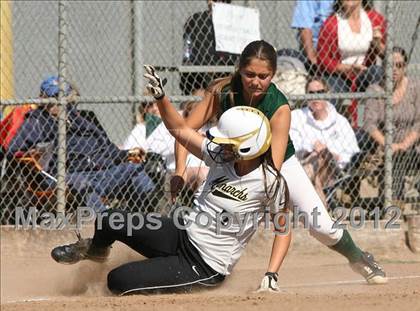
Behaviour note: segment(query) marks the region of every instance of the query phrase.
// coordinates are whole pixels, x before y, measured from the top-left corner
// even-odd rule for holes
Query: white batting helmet
[[[271,133],[269,121],[265,115],[259,110],[255,108],[247,106],[236,106],[229,109],[222,114],[218,122],[217,126],[210,128],[207,132],[207,136],[211,142],[220,145],[231,145],[236,158],[240,160],[250,160],[258,157],[263,154],[269,149],[271,142]],[[208,151],[211,155],[211,150]]]

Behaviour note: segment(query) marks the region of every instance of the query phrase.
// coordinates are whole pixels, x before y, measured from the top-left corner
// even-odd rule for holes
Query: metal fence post
[[[133,96],[137,96],[142,95],[142,82],[143,84],[142,75],[142,64],[141,57],[142,35],[141,36],[142,28],[142,24],[141,26],[142,19],[140,15],[142,11],[141,10],[142,2],[140,1],[131,0],[130,3],[131,25],[130,31],[131,41],[131,70],[132,78],[131,91]],[[133,126],[136,124],[136,114],[137,116],[136,102],[132,102]]]
[[[386,95],[385,116],[385,157],[384,161],[385,175],[384,204],[385,208],[392,205],[392,186],[393,180],[392,171],[393,167],[392,158],[392,151],[391,147],[393,140],[393,132],[394,128],[393,121],[393,104],[392,100],[393,86],[393,82],[392,78],[393,74],[393,61],[392,57],[393,41],[393,32],[394,22],[393,18],[394,14],[394,1],[387,1],[386,14],[388,23],[387,32],[386,55],[386,80],[385,91]]]
[[[130,24],[130,34],[129,32],[130,40],[130,54],[131,60],[130,58],[131,66],[130,65],[131,72],[131,95],[134,96],[136,95],[136,70],[135,47],[136,37],[135,16],[135,2],[136,1],[132,0],[130,2],[130,15],[131,19]],[[131,111],[132,115],[131,117],[132,125],[134,126],[136,122],[136,114],[135,103],[130,103],[131,105]]]
[[[59,42],[58,55],[59,87],[60,89],[58,98],[59,104],[58,135],[58,163],[57,186],[57,213],[65,213],[66,197],[66,187],[65,183],[66,167],[66,122],[67,118],[66,103],[66,99],[64,95],[65,83],[67,76],[67,66],[66,62],[67,44],[67,37],[66,5],[65,1],[60,0],[59,3]]]

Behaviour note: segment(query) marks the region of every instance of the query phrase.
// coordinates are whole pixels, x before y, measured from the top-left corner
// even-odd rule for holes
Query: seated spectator
[[[144,119],[146,128],[146,138],[150,136],[153,132],[162,122],[158,108],[156,102],[152,102],[146,105],[147,108],[146,111],[144,115]]]
[[[153,117],[154,124],[158,124],[148,136],[144,134],[146,126],[143,124],[137,124],[126,140],[123,146],[123,149],[133,148],[143,146],[136,143],[141,140],[145,137],[144,149],[148,152],[150,152],[161,155],[165,160],[167,169],[170,171],[174,170],[175,164],[174,138],[169,132],[161,121],[159,112],[155,102],[146,107],[148,107],[145,114],[148,114]],[[190,153],[187,158],[186,182],[189,192],[195,192],[197,189],[207,177],[208,169],[205,163]],[[183,117],[187,117],[190,112],[197,102],[193,101],[182,103],[180,107]],[[204,89],[198,89],[192,93],[192,96],[204,96]],[[204,136],[207,127],[200,129]],[[143,129],[135,131],[137,127],[138,127]],[[149,121],[153,118],[149,117]]]
[[[393,186],[395,199],[403,199],[404,187],[404,177],[408,171],[419,171],[420,157],[420,146],[419,142],[420,124],[420,83],[406,76],[407,56],[405,50],[399,47],[393,47],[393,81],[394,85],[393,92],[393,124],[394,124],[392,149],[394,154],[393,159]],[[384,132],[385,120],[385,101],[382,99],[367,99],[365,103],[364,120],[363,128],[370,136],[379,150],[383,150],[385,143],[385,136]],[[381,85],[372,85],[369,89],[373,91],[384,91]]]
[[[166,128],[163,122],[158,122],[154,122],[160,124],[147,136],[145,145],[147,146],[146,151],[160,154],[166,161],[167,169],[170,171],[175,169],[175,154],[174,147],[175,141],[173,137]],[[187,160],[187,176],[186,181],[192,191],[196,190],[206,178],[208,170],[203,161],[191,154],[189,154]],[[197,102],[188,102],[181,106],[183,116],[186,117]],[[131,139],[133,132],[132,132],[125,142],[130,142],[130,144],[124,144],[124,148],[129,147],[133,148],[141,146],[135,143],[138,140]],[[195,96],[204,96],[204,90],[200,89],[195,91],[192,95]],[[153,109],[148,111],[148,112],[156,118],[161,118],[156,114],[155,114]],[[153,107],[156,107],[156,103],[153,103]]]
[[[290,135],[296,150],[297,155],[315,186],[322,200],[326,203],[325,196],[322,189],[328,186],[333,182],[337,170],[343,169],[350,161],[353,155],[360,152],[355,135],[349,123],[346,118],[338,113],[335,108],[330,102],[323,100],[311,100],[305,108],[293,110],[291,116],[291,120]],[[315,94],[328,92],[327,84],[320,78],[315,77],[309,79],[306,88],[308,94]]]
[[[382,67],[376,66],[377,57],[383,57],[385,49],[385,37],[386,27],[384,17],[373,9],[371,1],[361,0],[336,0],[333,7],[334,13],[325,22],[320,31],[317,49],[318,53],[317,57],[317,61],[320,68],[325,74],[327,81],[331,89],[335,92],[343,92],[358,91],[363,92],[371,84],[379,82],[383,76],[383,71]]]
[[[152,190],[154,186],[149,177],[143,172],[143,165],[129,162],[130,157],[142,155],[140,149],[132,150],[121,150],[110,141],[105,131],[89,120],[83,117],[71,102],[75,101],[76,91],[66,82],[64,91],[68,95],[67,116],[66,139],[66,183],[70,188],[85,196],[85,204],[97,211],[102,211],[106,208],[103,199],[115,194],[127,187],[131,187],[133,196],[141,197]],[[53,146],[53,154],[49,163],[44,169],[52,176],[57,176],[57,156],[58,124],[57,115],[59,111],[58,106],[54,104],[42,105],[26,114],[23,124],[11,142],[7,151],[7,157],[13,157],[16,152],[29,152],[39,145],[48,143]],[[40,97],[45,98],[57,97],[59,90],[57,77],[52,76],[42,82],[40,92]],[[52,187],[55,181],[49,180]]]
[[[239,55],[215,51],[215,36],[212,18],[212,3],[217,2],[230,3],[230,0],[207,0],[208,6],[208,10],[202,12],[198,12],[189,17],[184,26],[183,36],[184,50],[182,64],[188,66],[233,66]],[[206,88],[211,81],[218,77],[230,75],[230,72],[218,73],[204,72],[186,73],[181,73],[181,79],[180,86],[181,90],[184,95],[191,94],[196,90]]]
[[[319,32],[321,27],[324,22],[332,12],[334,0],[298,0],[295,5],[291,27],[298,30],[297,38],[299,43],[300,51],[307,70],[311,73],[316,72],[317,56],[316,50],[318,41]]]
[[[141,148],[148,152],[159,154],[164,158],[169,168],[174,165],[173,163],[174,159],[173,152],[173,138],[166,129],[160,117],[160,114],[157,108],[156,102],[148,102],[140,104],[137,117],[137,122],[138,122],[124,142],[122,148],[125,150],[133,148]]]
[[[126,150],[134,148],[140,148],[144,150],[148,150],[148,144],[146,140],[157,126],[161,123],[160,115],[155,102],[142,102],[138,107],[138,113],[136,117],[137,124],[133,129],[129,135],[124,141],[122,149]]]

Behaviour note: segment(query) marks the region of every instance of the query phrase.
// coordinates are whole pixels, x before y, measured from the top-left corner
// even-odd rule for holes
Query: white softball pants
[[[284,162],[280,171],[287,183],[289,190],[294,213],[305,213],[307,216],[299,218],[307,220],[310,234],[326,246],[331,246],[336,244],[341,238],[344,230],[333,228],[334,223],[327,211],[309,178],[296,157],[297,156],[293,156]]]

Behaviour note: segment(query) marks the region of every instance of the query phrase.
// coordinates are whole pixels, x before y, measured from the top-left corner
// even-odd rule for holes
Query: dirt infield
[[[59,265],[51,260],[49,253],[52,247],[58,244],[74,241],[76,236],[71,232],[20,231],[1,229],[1,310],[17,310],[21,311],[34,310],[53,311],[72,310],[172,310],[218,310],[265,310],[269,307],[284,310],[379,310],[383,311],[420,310],[420,255],[411,253],[405,246],[402,238],[404,231],[390,232],[353,232],[354,237],[362,246],[371,249],[384,266],[390,278],[388,285],[376,286],[369,286],[348,267],[345,259],[329,250],[311,238],[305,230],[296,230],[290,252],[280,273],[280,284],[283,291],[278,294],[258,294],[254,292],[265,270],[271,245],[271,232],[263,232],[251,241],[245,254],[231,276],[219,288],[186,294],[146,295],[115,297],[106,288],[106,276],[109,270],[121,263],[141,258],[137,254],[117,242],[114,246],[110,260],[102,265],[89,262],[83,262],[70,266]]]

